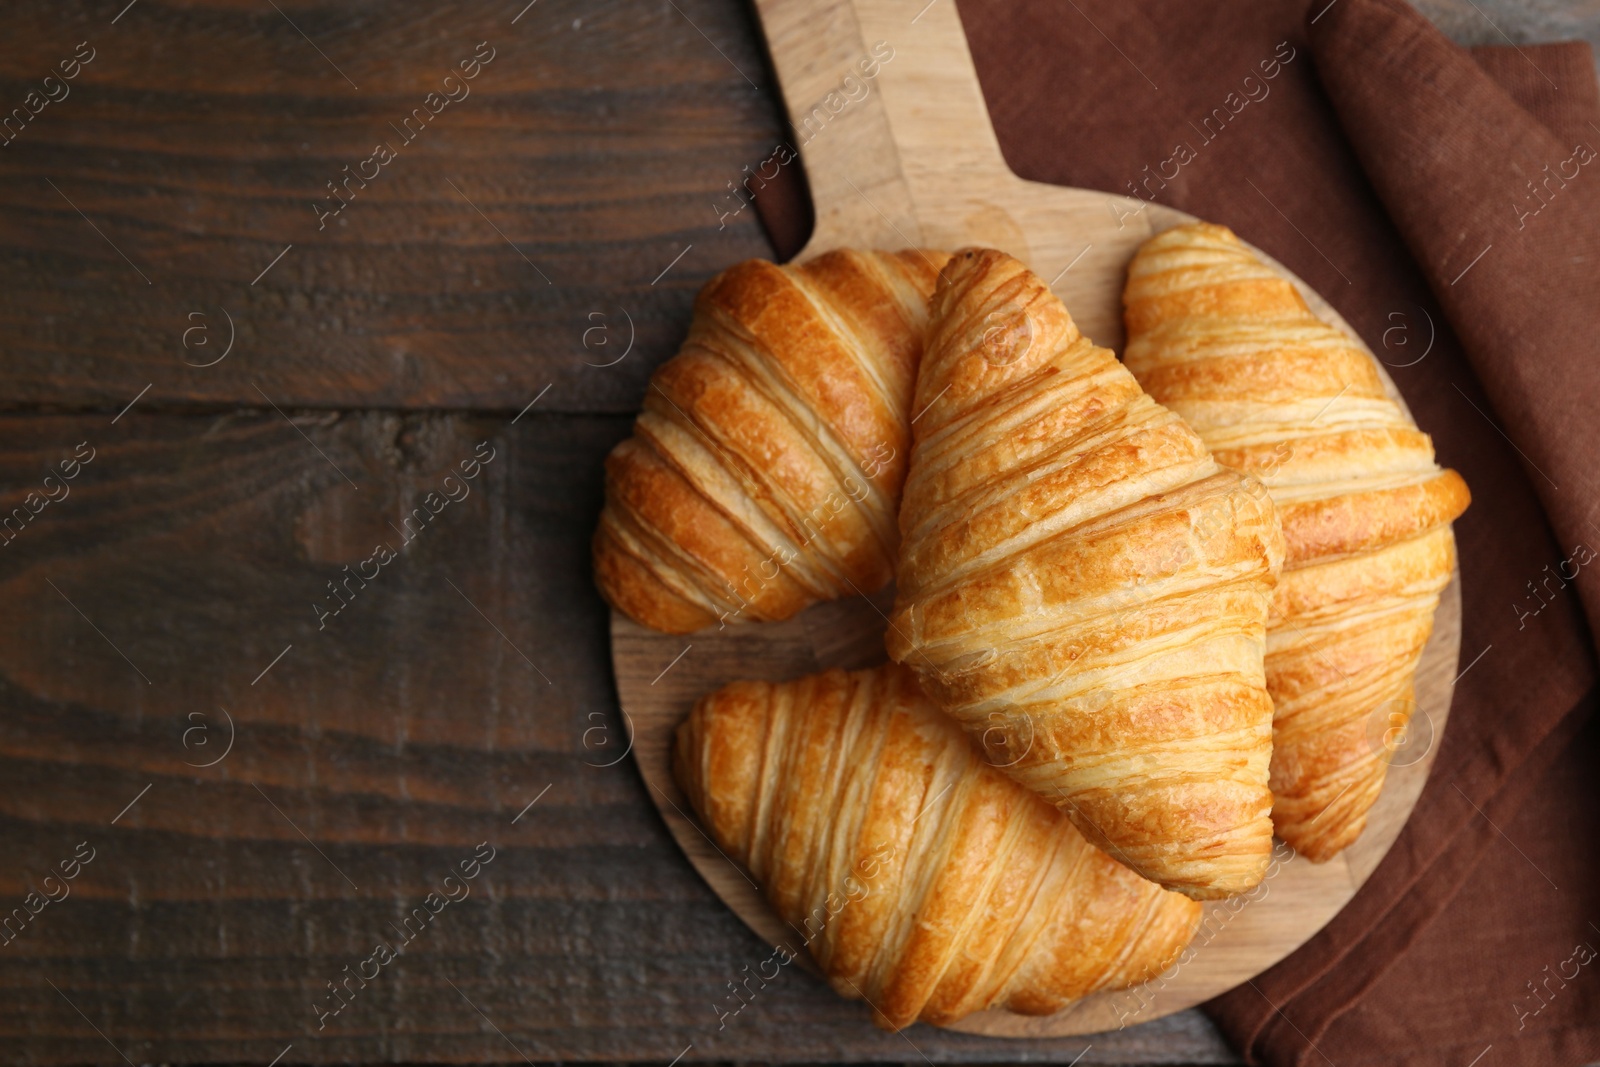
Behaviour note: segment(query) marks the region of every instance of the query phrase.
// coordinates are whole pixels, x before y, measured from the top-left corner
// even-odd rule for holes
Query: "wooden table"
[[[8,1062],[507,1062],[545,1060],[1072,1060],[1150,1063],[1232,1062],[1231,1052],[1197,1012],[1086,1040],[1004,1043],[918,1027],[895,1037],[797,971],[721,1031],[713,1004],[768,951],[700,882],[664,830],[623,750],[601,603],[589,579],[587,542],[600,501],[602,456],[628,429],[649,372],[682,338],[695,289],[723,265],[771,252],[750,210],[723,219],[725,188],[783,136],[753,17],[725,0],[441,5],[414,3],[26,3],[8,5],[0,45],[4,107],[38,108],[0,150],[0,501],[11,524],[0,526],[0,892],[14,917],[0,940],[0,1037]],[[1560,17],[1467,0],[1429,0],[1423,7],[1463,41],[1529,36],[1600,35],[1592,2]]]

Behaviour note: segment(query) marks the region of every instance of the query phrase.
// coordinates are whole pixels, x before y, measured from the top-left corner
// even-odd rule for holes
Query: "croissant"
[[[679,634],[717,623],[786,619],[812,602],[878,590],[891,579],[897,544],[896,513],[909,443],[910,402],[930,297],[947,254],[924,251],[885,253],[842,250],[791,268],[756,260],[735,265],[709,282],[698,296],[689,333],[679,353],[654,372],[633,436],[617,445],[606,461],[606,500],[592,546],[597,583],[610,604],[649,627]]]
[[[915,438],[900,518],[902,542],[897,599],[886,639],[891,657],[917,671],[930,698],[998,752],[1006,771],[1056,804],[1090,840],[1147,878],[1198,899],[1236,894],[1260,882],[1272,847],[1268,782],[1271,712],[1262,666],[1266,612],[1284,546],[1271,502],[1258,480],[1218,466],[1193,431],[1146,395],[1110,352],[1086,339],[1045,284],[1013,258],[990,249],[958,253],[948,264],[933,300],[927,349],[917,382]]]
[[[1469,492],[1458,473],[1438,467],[1430,440],[1386,392],[1374,360],[1358,343],[1314,316],[1292,284],[1263,263],[1225,227],[1195,223],[1167,231],[1145,243],[1131,264],[1126,290],[1127,365],[1152,395],[1188,420],[1223,465],[1255,474],[1265,483],[1281,515],[1288,557],[1270,609],[1265,667],[1275,712],[1271,781],[1277,834],[1316,862],[1330,858],[1358,838],[1384,781],[1396,740],[1414,708],[1412,682],[1441,595],[1456,562],[1451,522],[1469,505]]]
[[[1189,943],[1199,919],[1199,904],[1150,883],[1096,849],[1048,804],[981,761],[956,726],[925,699],[909,670],[890,664],[863,672],[830,671],[786,683],[737,682],[702,699],[677,731],[674,774],[717,845],[758,879],[775,911],[807,946],[836,992],[868,1001],[878,1025],[894,1031],[920,1020],[942,1025],[991,1006],[1044,1015],[1094,991],[1125,988],[1163,972]]]

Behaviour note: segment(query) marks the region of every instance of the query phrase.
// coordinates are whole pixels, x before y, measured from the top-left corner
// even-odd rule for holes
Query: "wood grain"
[[[20,0],[6,7],[0,69],[8,110],[83,39],[99,51],[61,101],[0,153],[0,502],[11,508],[80,440],[99,451],[61,500],[0,549],[0,839],[8,909],[84,839],[99,850],[71,891],[0,949],[0,1046],[12,1064],[226,1063],[294,1063],[628,1061],[1072,1062],[1179,1063],[1238,1062],[1195,1010],[1101,1036],[1048,1040],[988,1039],[915,1027],[903,1039],[875,1033],[865,1013],[797,970],[719,1032],[712,1004],[769,949],[718,900],[669,837],[630,761],[608,769],[622,730],[610,677],[606,614],[588,579],[587,543],[599,505],[601,456],[626,432],[649,372],[681,340],[694,290],[717,269],[769,250],[749,210],[718,224],[718,198],[787,131],[753,15],[742,5],[700,0],[648,6],[555,0],[494,6],[278,0],[315,47],[269,4]],[[486,434],[514,461],[433,531],[440,533],[320,635],[309,598],[384,526],[380,519]],[[352,206],[339,233],[315,231],[313,196],[475,43],[487,38],[501,51],[474,89]],[[310,1001],[479,840],[501,847],[467,901],[447,908],[429,937],[319,1034]],[[1429,0],[1423,10],[1465,41],[1600,38],[1595,2],[1532,9],[1512,0]],[[217,741],[219,704],[233,713],[239,740],[221,765],[199,770],[193,712]],[[441,578],[453,580],[553,680],[548,687]],[[354,492],[251,385],[255,383],[364,488]],[[221,365],[193,368],[220,350],[221,307],[238,323],[238,345]],[[192,311],[204,312],[209,347],[183,348]],[[448,176],[517,244],[514,250],[441,179]],[[97,626],[152,679],[148,686],[94,630]],[[317,844],[308,844],[254,789],[256,784]],[[553,387],[514,428],[507,421],[547,385]],[[519,823],[509,822],[545,783],[553,787]],[[250,682],[287,643],[296,647],[253,687]],[[543,293],[521,252],[556,282]],[[609,369],[626,338],[631,315],[637,344]],[[251,286],[287,243],[296,247]]]
[[[7,339],[0,386],[3,405],[60,404],[118,409],[149,384],[144,406],[257,405],[256,384],[282,403],[319,406],[518,409],[548,384],[551,410],[635,411],[649,369],[681,340],[694,291],[715,272],[740,259],[771,254],[751,209],[734,214],[726,185],[771,153],[782,132],[758,42],[745,11],[710,0],[651,5],[543,0],[512,24],[524,3],[456,6],[362,2],[179,5],[143,0],[113,23],[104,3],[14,5],[7,13],[0,72],[9,110],[83,40],[95,51],[60,103],[51,103],[0,151],[0,331]],[[482,41],[496,57],[407,144],[396,128]],[[369,183],[348,186],[349,206],[320,229],[316,203],[334,204],[327,182],[343,183],[382,140],[398,153]],[[233,354],[210,368],[227,335],[224,308],[237,329]]]
[[[1,900],[11,909],[83,840],[98,851],[70,889],[0,949],[0,1044],[12,1064],[123,1063],[113,1047],[135,1062],[268,1062],[292,1044],[283,1062],[515,1062],[586,1057],[669,1061],[693,1042],[694,1059],[896,1059],[917,1054],[805,973],[786,975],[722,1030],[713,1008],[742,971],[771,953],[711,892],[665,831],[627,752],[606,658],[606,614],[588,576],[588,542],[601,501],[601,462],[630,419],[437,415],[236,412],[201,418],[135,412],[112,424],[110,415],[0,417],[0,504],[10,507],[81,441],[96,449],[65,498],[49,505],[0,551],[0,707]],[[312,1004],[383,937],[483,840],[500,850],[461,903],[449,905],[409,951],[320,1031]],[[346,564],[365,559],[418,502],[485,439],[497,452],[461,503],[453,503],[321,631],[313,605]],[[1226,1059],[1217,1038],[1193,1021],[1096,1040],[1096,1052],[1136,1061]],[[1035,1054],[1072,1059],[1083,1040],[1015,1044],[916,1028],[906,1037],[931,1059],[978,1063]],[[225,707],[235,727],[233,750],[212,768],[227,738]]]

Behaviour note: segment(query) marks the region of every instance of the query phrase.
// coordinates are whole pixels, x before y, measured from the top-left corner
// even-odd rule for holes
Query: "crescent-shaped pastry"
[[[1190,941],[1199,918],[1199,905],[1148,882],[1091,846],[1059,812],[979,759],[959,729],[922,696],[910,671],[890,664],[863,672],[830,671],[786,683],[737,682],[702,699],[676,734],[675,775],[717,846],[749,871],[794,935],[790,952],[807,945],[833,989],[868,1002],[879,1025],[895,1031],[916,1021],[947,1023],[984,1008],[1001,1007],[1026,1014],[1048,1014],[1089,993],[1134,985],[1165,971]]]
[[[882,253],[842,250],[791,268],[753,259],[734,266],[710,281],[698,297],[689,333],[679,353],[654,372],[632,437],[618,444],[606,461],[606,501],[593,542],[595,577],[608,602],[648,627],[676,633],[735,622],[785,619],[812,602],[879,590],[891,578],[897,545],[896,514],[909,444],[909,408],[931,293],[946,254],[921,251]]]
[[[1127,365],[1149,393],[1187,419],[1222,464],[1257,475],[1268,488],[1282,519],[1288,554],[1269,617],[1266,674],[1276,710],[1271,778],[1277,834],[1316,862],[1332,857],[1358,837],[1384,782],[1392,751],[1414,708],[1413,677],[1456,559],[1451,523],[1469,504],[1468,488],[1457,473],[1437,466],[1431,441],[1386,392],[1374,359],[1347,335],[1317,319],[1290,281],[1266,265],[1224,227],[1193,223],[1166,231],[1145,243],[1130,266],[1126,291]]]
[[[1262,667],[1266,611],[1284,547],[1272,503],[1257,479],[1219,466],[1184,421],[1149,398],[1110,352],[1085,338],[1047,285],[1007,254],[973,249],[953,256],[934,296],[926,354],[918,377],[913,451],[900,518],[902,541],[897,600],[886,640],[892,658],[916,670],[928,695],[974,735],[1005,738],[999,760],[1010,774],[1058,806],[1090,840],[1145,877],[1202,900],[1239,893],[1260,882],[1271,850],[1269,774],[1272,711]]]

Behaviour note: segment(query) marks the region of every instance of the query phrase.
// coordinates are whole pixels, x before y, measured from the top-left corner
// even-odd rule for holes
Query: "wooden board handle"
[[[930,178],[960,172],[980,188],[1015,179],[1004,164],[981,92],[954,0],[755,0],[817,211],[816,232],[803,255],[845,245],[891,248],[935,242],[918,220],[917,203]]]

